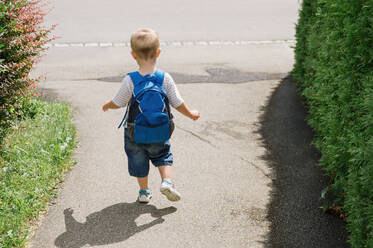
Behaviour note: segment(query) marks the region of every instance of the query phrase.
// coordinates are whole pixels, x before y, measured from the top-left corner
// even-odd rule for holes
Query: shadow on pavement
[[[321,191],[328,183],[328,178],[324,176],[318,164],[320,154],[311,144],[314,135],[312,130],[305,121],[306,112],[296,91],[295,82],[289,77],[285,77],[270,98],[261,118],[261,124],[260,133],[267,149],[267,153],[264,158],[272,168],[274,176],[268,214],[267,218],[271,221],[270,232],[266,246],[272,248],[312,247],[323,248],[339,248],[350,247],[347,243],[348,235],[343,221],[334,216],[322,212],[320,197]]]
[[[153,226],[164,222],[163,216],[173,213],[178,210],[174,207],[170,207],[159,209],[152,205],[145,205],[135,202],[131,203],[121,203],[113,205],[102,210],[88,215],[85,223],[80,223],[74,219],[72,209],[64,209],[66,231],[56,238],[55,245],[60,248],[80,248],[87,244],[91,246],[104,245],[120,242],[125,240],[137,233],[147,229]],[[138,226],[135,221],[140,215],[150,213],[154,220],[146,224]]]
[[[286,75],[283,73],[275,73],[253,72],[246,72],[238,70],[234,68],[225,66],[224,67],[207,67],[205,70],[207,75],[193,75],[174,72],[170,73],[177,84],[207,83],[238,84],[253,81],[271,80],[283,78]],[[119,76],[100,78],[96,80],[107,82],[122,82],[124,75]]]

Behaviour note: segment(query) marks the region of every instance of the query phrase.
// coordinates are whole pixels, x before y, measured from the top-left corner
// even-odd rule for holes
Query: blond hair
[[[131,36],[131,48],[138,58],[142,60],[155,60],[157,51],[159,48],[159,41],[158,34],[153,30],[146,28],[142,29],[140,29],[134,32]]]

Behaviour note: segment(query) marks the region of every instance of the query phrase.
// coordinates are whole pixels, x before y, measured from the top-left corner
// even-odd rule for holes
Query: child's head
[[[134,32],[131,36],[131,42],[132,54],[139,64],[143,63],[144,62],[155,62],[157,57],[158,57],[160,52],[159,45],[159,41],[158,34],[154,31],[150,29],[144,28],[146,29],[140,29]]]

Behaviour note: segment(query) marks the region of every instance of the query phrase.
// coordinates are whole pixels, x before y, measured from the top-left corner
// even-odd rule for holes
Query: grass
[[[25,244],[33,223],[39,218],[39,214],[47,208],[48,202],[56,193],[56,188],[63,179],[63,175],[74,163],[71,159],[71,155],[76,146],[75,136],[76,132],[75,127],[71,120],[72,115],[68,105],[59,103],[47,103],[39,99],[31,99],[28,103],[28,108],[33,110],[34,114],[22,120],[17,120],[8,131],[2,142],[0,149],[0,248],[17,247],[23,247]]]

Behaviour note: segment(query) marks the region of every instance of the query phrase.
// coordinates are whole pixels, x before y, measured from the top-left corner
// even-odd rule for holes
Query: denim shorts
[[[144,177],[148,176],[149,172],[149,159],[155,167],[166,165],[173,165],[173,156],[170,150],[170,146],[171,146],[169,141],[162,143],[144,144],[140,144],[136,143],[131,139],[127,129],[125,131],[125,142],[124,146],[128,159],[128,170],[130,175],[136,177]]]

